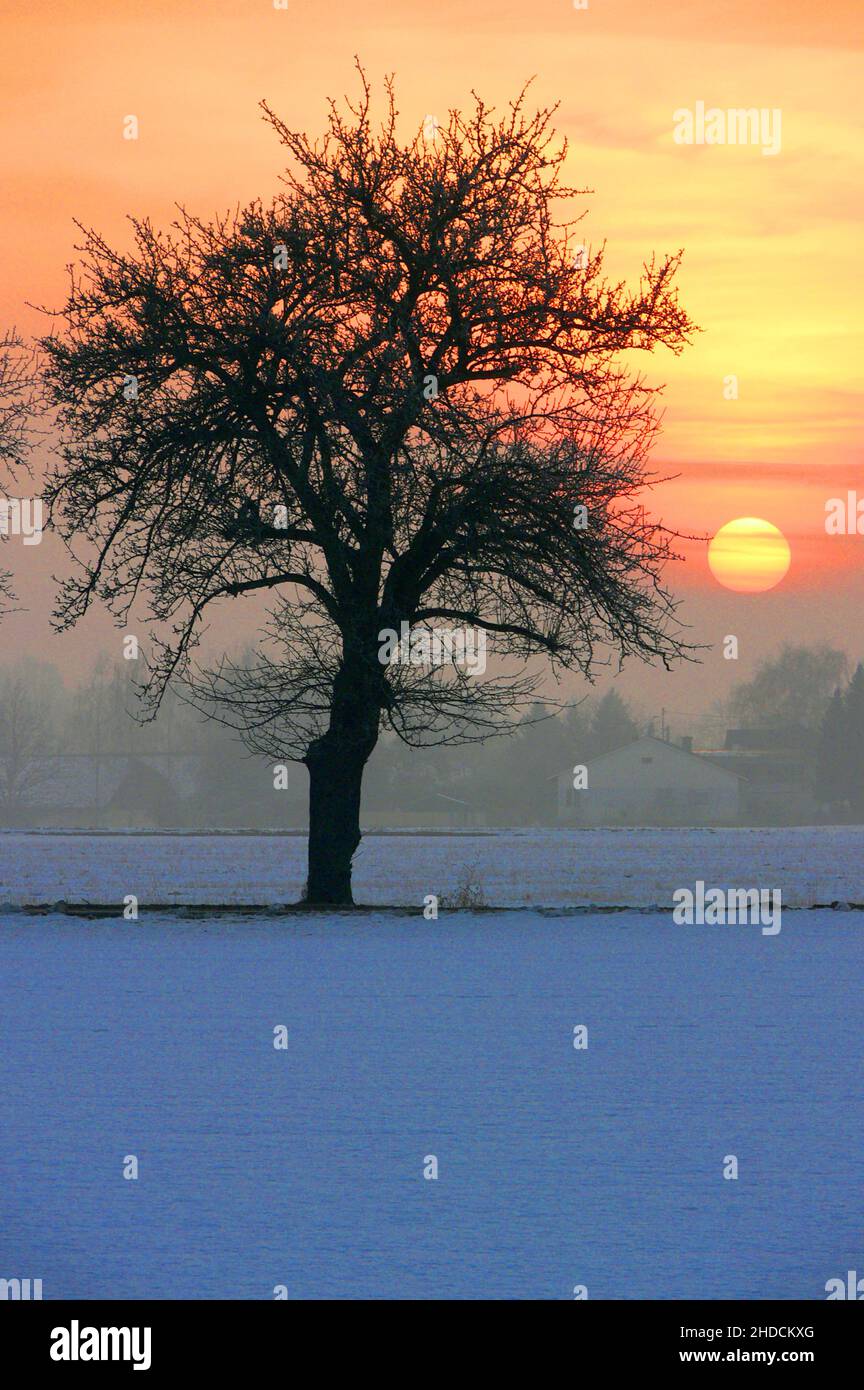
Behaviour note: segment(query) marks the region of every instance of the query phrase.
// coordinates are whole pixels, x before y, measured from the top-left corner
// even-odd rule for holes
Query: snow
[[[775,829],[524,830],[444,835],[367,835],[355,859],[355,898],[367,904],[422,904],[425,895],[451,892],[466,869],[475,866],[488,903],[498,906],[668,906],[675,890],[701,879],[711,886],[781,888],[785,906],[864,901],[864,826]],[[306,877],[304,837],[250,835],[24,834],[0,832],[0,903],[14,904],[68,900],[118,902],[131,893],[144,902],[281,903],[298,900]]]
[[[861,913],[790,911],[772,938],[755,926],[674,926],[670,911],[542,917],[537,911],[442,912],[436,922],[371,908],[363,914],[191,921],[152,914],[133,922],[0,913],[0,1037],[4,1060],[4,1121],[0,1129],[0,1274],[43,1279],[44,1297],[269,1298],[280,1284],[292,1298],[567,1298],[584,1283],[590,1298],[824,1299],[826,1281],[862,1267],[859,1160],[864,1143]],[[824,894],[861,901],[861,830],[836,831],[519,833],[487,838],[370,838],[362,855],[361,892],[410,902],[451,883],[463,863],[479,859],[488,899],[559,901],[656,897],[696,879],[804,888],[815,865]],[[18,899],[176,892],[185,900],[280,901],[298,890],[304,846],[301,839],[2,836],[3,896]],[[123,1179],[127,1155],[139,1159],[138,1181]],[[573,1048],[573,1028],[588,1027],[588,1049]],[[728,1155],[738,1157],[739,1179],[723,1179]],[[438,1158],[438,1180],[423,1179],[429,1154]],[[287,1027],[287,1049],[272,1046],[277,1026]]]

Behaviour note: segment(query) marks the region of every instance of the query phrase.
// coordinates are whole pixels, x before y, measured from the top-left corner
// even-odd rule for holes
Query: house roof
[[[816,735],[802,726],[792,725],[779,725],[728,729],[723,751],[744,752],[799,752],[812,747],[816,741]]]
[[[683,758],[706,764],[721,775],[740,782],[748,780],[741,775],[721,766],[711,759],[689,751],[676,744],[649,735],[645,735],[586,761],[586,767],[593,767],[613,757],[619,756],[622,752],[635,749],[641,745],[658,745],[664,750]],[[556,775],[559,777],[572,775],[569,768]]]

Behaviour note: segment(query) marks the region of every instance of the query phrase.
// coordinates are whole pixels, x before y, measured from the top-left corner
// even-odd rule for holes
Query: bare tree
[[[603,250],[578,253],[574,222],[555,222],[555,207],[576,193],[561,183],[566,145],[555,139],[551,109],[529,114],[524,93],[500,116],[480,102],[400,144],[392,85],[383,122],[374,128],[363,72],[360,104],[331,105],[326,136],[314,142],[263,109],[291,158],[280,196],[209,224],[182,211],[169,234],[134,220],[135,250],[122,254],[86,229],[62,318],[66,331],[43,341],[65,442],[47,491],[52,517],[78,563],[60,596],[55,620],[61,628],[74,623],[98,596],[123,622],[142,589],[160,632],[145,696],[156,704],[170,681],[241,730],[251,748],[305,763],[310,779],[308,900],[350,904],[363,770],[384,723],[409,742],[487,737],[532,695],[543,672],[589,671],[602,648],[668,663],[682,652],[660,574],[671,540],[637,505],[657,424],[654,388],[627,373],[619,354],[663,345],[678,353],[692,329],[672,286],[678,255],[647,263],[637,290],[603,279]],[[437,667],[396,663],[383,654],[382,633],[434,629],[442,623],[483,631],[494,654],[522,663],[479,680],[453,661]],[[217,602],[267,592],[274,600],[256,662],[200,669],[202,621]]]
[[[834,691],[848,676],[848,658],[844,652],[825,643],[808,646],[787,643],[775,654],[761,661],[754,676],[749,681],[736,684],[730,696],[728,710],[730,720],[745,727],[780,725],[798,726],[813,731],[819,728]]]
[[[53,668],[27,662],[19,668],[0,672],[0,807],[11,817],[17,817],[50,781],[52,774],[48,757],[56,747],[55,724],[57,689],[57,678]]]

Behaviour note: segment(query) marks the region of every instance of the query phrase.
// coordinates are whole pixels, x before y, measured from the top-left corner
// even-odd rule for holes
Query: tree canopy
[[[679,254],[648,260],[636,289],[604,277],[602,248],[577,256],[575,222],[555,218],[576,193],[562,182],[567,146],[554,135],[552,110],[528,111],[525,91],[501,114],[481,102],[401,142],[392,83],[380,125],[373,124],[371,91],[362,71],[360,101],[331,107],[325,136],[313,141],[264,109],[290,160],[279,195],[208,223],[183,210],[168,233],[133,219],[133,249],[117,252],[95,231],[86,231],[58,332],[45,339],[49,391],[64,430],[60,461],[46,486],[52,519],[77,562],[58,600],[57,625],[75,623],[97,597],[125,622],[142,597],[157,625],[147,697],[157,704],[169,681],[184,682],[190,697],[239,728],[250,747],[306,763],[312,783],[310,857],[322,815],[356,849],[361,773],[383,722],[408,742],[485,737],[534,695],[540,676],[524,663],[543,656],[547,670],[590,672],[600,650],[670,662],[683,652],[661,572],[673,538],[645,516],[641,501],[657,427],[656,388],[628,371],[620,355],[662,347],[680,352],[692,328],[673,287]],[[434,669],[381,660],[381,633],[443,624],[483,630],[495,654],[519,660],[520,670],[474,679],[452,661]],[[273,602],[255,662],[200,667],[193,659],[206,617],[216,604],[264,591]],[[345,896],[345,870],[320,891]]]

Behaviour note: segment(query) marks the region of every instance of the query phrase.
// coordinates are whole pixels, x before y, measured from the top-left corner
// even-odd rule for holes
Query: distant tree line
[[[815,785],[816,793],[824,803],[847,808],[853,819],[864,817],[864,667],[860,662],[846,688],[836,687],[822,720]]]
[[[726,717],[730,727],[756,727],[783,726],[815,731],[819,728],[832,693],[848,677],[848,662],[845,653],[825,644],[803,645],[784,644],[777,654],[765,658],[759,665],[753,678],[736,686],[726,706]]]
[[[752,679],[739,684],[723,708],[729,727],[786,729],[791,737],[800,735],[802,748],[809,751],[809,784],[824,813],[832,819],[857,821],[864,818],[864,668],[859,662],[850,680],[847,654],[826,644],[802,645],[785,644],[776,655],[763,660]]]
[[[29,660],[0,668],[0,820],[7,824],[39,823],[33,809],[51,803],[52,756],[126,757],[134,761],[155,754],[197,757],[197,791],[185,797],[156,796],[139,762],[132,796],[149,797],[156,824],[192,828],[306,828],[306,789],[303,770],[290,765],[284,787],[274,786],[274,760],[250,754],[230,728],[205,719],[173,693],[164,701],[156,721],[141,723],[133,664],[100,659],[80,686],[68,687],[55,665]],[[435,824],[443,815],[467,825],[478,819],[492,825],[553,824],[556,816],[555,777],[577,763],[586,763],[653,730],[654,722],[629,705],[614,687],[562,709],[537,701],[508,738],[482,743],[408,750],[394,736],[382,737],[369,765],[363,797],[363,816]],[[785,647],[764,661],[750,680],[737,684],[728,700],[702,722],[715,728],[785,728],[802,736],[814,797],[834,820],[864,819],[864,672],[859,664],[850,681],[846,655],[829,646]]]
[[[158,824],[226,828],[305,827],[305,786],[301,769],[291,768],[284,789],[274,787],[274,760],[250,755],[231,729],[203,718],[173,694],[163,704],[156,721],[141,723],[131,663],[110,663],[102,657],[81,685],[67,688],[58,669],[48,662],[26,661],[0,669],[0,819],[16,825],[40,820],[35,809],[50,805],[57,758],[75,756],[140,760],[154,754],[198,757],[200,761],[198,792],[181,802],[164,797],[159,804],[142,768],[139,772],[140,796],[149,798]],[[364,812],[402,812],[421,820],[463,805],[467,814],[478,812],[495,824],[547,823],[554,814],[554,791],[549,782],[565,767],[597,756],[640,735],[640,721],[614,689],[560,711],[536,703],[508,739],[493,743],[408,751],[394,736],[382,739],[372,761],[364,797]]]

